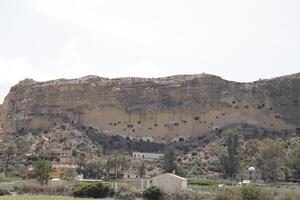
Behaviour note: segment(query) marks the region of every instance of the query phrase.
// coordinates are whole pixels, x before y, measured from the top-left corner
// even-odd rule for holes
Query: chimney
[[[172,173],[174,175],[176,175],[176,170],[174,169]]]

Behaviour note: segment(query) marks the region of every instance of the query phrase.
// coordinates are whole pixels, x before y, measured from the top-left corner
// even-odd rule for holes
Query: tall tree
[[[109,156],[106,161],[105,166],[106,174],[106,178],[109,179],[109,173],[111,169],[115,166],[113,159]]]
[[[165,151],[163,163],[163,170],[168,173],[170,173],[174,171],[172,170],[177,170],[176,160],[175,151],[172,147],[168,147]]]
[[[227,150],[226,154],[221,154],[219,158],[222,169],[223,174],[225,178],[235,178],[236,175],[238,171],[239,166],[238,157],[239,137],[238,132],[236,129],[229,129],[225,132],[226,136],[226,142]]]
[[[52,166],[50,161],[44,160],[39,160],[35,163],[34,168],[34,173],[41,185],[43,186],[48,184],[48,181],[49,179]]]
[[[258,148],[258,150],[256,154],[256,159],[258,168],[261,170],[262,174],[262,178],[265,180],[272,180],[276,181],[278,176],[278,170],[283,166],[284,146],[284,141],[280,140],[264,139],[266,140],[263,140],[261,145]]]
[[[85,168],[87,163],[85,158],[85,154],[84,153],[80,153],[77,159],[77,163],[78,167],[77,171],[80,175],[81,174],[84,172],[84,168]]]
[[[141,178],[143,178],[145,174],[145,166],[143,161],[140,166],[138,168],[138,176]]]

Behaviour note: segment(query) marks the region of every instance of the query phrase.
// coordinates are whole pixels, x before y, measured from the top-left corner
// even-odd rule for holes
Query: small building
[[[152,185],[157,187],[158,188],[163,192],[167,192],[172,193],[183,191],[187,189],[187,179],[170,173],[165,173],[152,178]]]
[[[137,152],[133,152],[132,156],[135,158],[139,158],[152,159],[163,159],[164,155],[165,154],[157,153],[151,153]]]
[[[249,180],[256,180],[257,178],[255,172],[255,168],[254,167],[250,167],[248,168],[249,176]]]

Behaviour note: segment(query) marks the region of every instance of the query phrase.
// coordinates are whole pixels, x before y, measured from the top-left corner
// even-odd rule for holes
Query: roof
[[[251,171],[255,171],[255,167],[249,167],[248,170]]]
[[[177,175],[175,175],[171,173],[164,173],[166,174],[161,174],[155,177],[154,178],[167,175],[170,176],[174,177],[175,178],[179,179],[183,181],[187,181],[187,179],[179,176]]]

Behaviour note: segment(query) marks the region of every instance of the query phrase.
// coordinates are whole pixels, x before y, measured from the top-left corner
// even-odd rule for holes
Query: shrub
[[[278,200],[299,200],[300,198],[300,194],[283,194],[278,196],[275,198]]]
[[[83,183],[78,183],[74,185],[73,190],[73,196],[76,197],[83,197],[100,198],[109,197],[113,196],[114,192],[114,191],[109,185],[97,182],[81,182]]]
[[[0,173],[0,181],[4,181],[6,178],[4,173]]]
[[[61,175],[60,174],[60,178],[67,181],[71,181],[74,180],[77,174],[76,175],[76,170],[74,169],[68,169],[64,171],[63,171]]]
[[[135,200],[136,198],[135,193],[131,192],[118,192],[114,197],[115,199],[124,200]]]
[[[144,197],[149,200],[156,200],[160,199],[162,195],[160,189],[154,186],[152,186],[148,188],[143,192]]]
[[[132,186],[128,184],[124,183],[118,183],[117,188],[116,186],[116,191],[115,191],[116,193],[114,197],[115,197],[115,199],[125,200],[129,199],[127,200],[132,200],[136,199],[137,190]]]
[[[153,167],[151,166],[147,168],[147,171],[153,171]]]
[[[260,192],[259,195],[259,200],[273,200],[274,199],[274,195],[269,191],[266,191],[264,190]]]
[[[3,189],[0,188],[0,196],[6,195],[10,194],[9,193],[7,190]]]
[[[31,182],[24,182],[18,183],[13,186],[14,191],[18,192],[20,194],[28,193],[32,194],[36,194],[55,195],[70,195],[71,193],[71,188],[66,184],[58,184],[60,183],[51,184],[47,186],[42,186],[36,182],[35,182],[29,181]]]
[[[241,190],[243,198],[243,200],[259,200],[260,192],[261,194],[261,189],[258,188],[253,186],[245,186],[247,187],[243,187]]]

